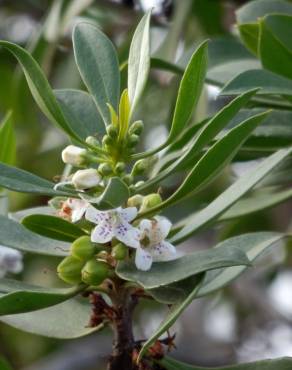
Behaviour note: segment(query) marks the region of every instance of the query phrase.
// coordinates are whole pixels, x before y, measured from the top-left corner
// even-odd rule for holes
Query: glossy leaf
[[[71,299],[55,306],[32,312],[12,315],[2,316],[0,317],[0,321],[20,330],[37,335],[60,339],[72,339],[82,337],[101,329],[103,325],[93,328],[87,327],[91,312],[91,306],[81,301],[75,299]]]
[[[168,370],[277,370],[290,370],[292,366],[292,359],[288,357],[284,358],[276,359],[271,359],[253,362],[227,366],[221,367],[216,367],[209,368],[197,366],[192,366],[167,357],[165,357],[160,363]]]
[[[201,189],[213,179],[232,159],[246,139],[261,121],[266,117],[267,113],[265,112],[254,116],[246,120],[236,127],[231,130],[220,140],[214,144],[196,164],[190,173],[179,188],[178,188],[174,194],[163,202],[157,207],[148,212],[149,214],[153,210],[164,208],[175,203],[190,194]]]
[[[264,68],[288,78],[292,79],[292,43],[291,38],[292,20],[292,16],[284,15],[269,15],[260,21],[260,31],[259,54]]]
[[[237,76],[226,84],[221,91],[221,95],[235,95],[240,94],[248,90],[256,88],[260,88],[260,94],[264,95],[268,94],[281,95],[292,95],[292,81],[284,77],[278,75],[272,72],[264,70],[249,70],[237,75]]]
[[[246,257],[246,255],[236,248],[228,248],[230,247],[216,250],[197,251],[184,256],[172,261],[154,263],[150,271],[144,271],[138,270],[133,262],[119,262],[117,269],[117,274],[123,279],[136,282],[146,289],[152,289],[186,279],[188,277],[199,274],[206,271],[223,267],[238,265],[248,265],[249,261]]]
[[[67,242],[72,242],[80,236],[85,235],[84,231],[74,224],[67,221],[59,217],[52,216],[48,215],[39,214],[35,214],[23,218],[21,223],[29,230],[35,233],[49,238]]]
[[[49,181],[39,177],[26,171],[10,166],[0,163],[0,186],[15,191],[19,192],[37,194],[53,196],[64,196],[68,195],[69,196],[78,194],[73,191],[68,192],[58,190],[54,190],[55,184]]]
[[[37,310],[58,304],[71,298],[79,292],[81,288],[60,289],[54,288],[45,288],[18,281],[6,279],[1,279],[0,284],[0,293],[6,293],[0,296],[0,316],[28,312]]]
[[[76,134],[72,131],[65,118],[49,84],[44,74],[37,63],[27,51],[18,45],[5,41],[0,41],[0,46],[4,47],[16,57],[20,64],[23,70],[31,92],[35,100],[39,107],[49,120],[54,123],[71,137],[79,141],[79,139]]]
[[[131,112],[133,112],[141,96],[147,81],[150,68],[150,26],[151,10],[143,16],[136,29],[130,46],[128,64],[128,90],[131,107]]]
[[[253,54],[257,56],[258,54],[258,49],[259,29],[259,25],[256,23],[250,23],[246,24],[238,25],[239,33],[240,31],[240,36],[245,45]]]
[[[144,191],[154,185],[158,183],[164,179],[168,176],[172,174],[187,162],[191,158],[198,152],[199,152],[220,132],[239,111],[250,99],[256,92],[258,90],[253,90],[247,92],[236,98],[231,102],[223,108],[212,118],[205,124],[197,134],[194,139],[190,144],[186,152],[178,158],[178,160],[173,163],[164,170],[155,175],[152,179],[149,180],[144,184],[138,187],[137,191]]]
[[[211,293],[223,287],[240,275],[243,271],[247,269],[247,266],[234,266],[215,270],[207,271],[203,278],[200,282],[189,279],[185,280],[182,284],[174,284],[168,287],[164,287],[164,291],[159,288],[148,292],[159,301],[169,304],[174,304],[168,314],[159,327],[143,346],[140,354],[140,358],[147,350],[164,332],[170,328],[185,309],[194,299]],[[250,262],[255,260],[272,246],[284,238],[283,234],[268,232],[252,233],[234,237],[224,241],[217,245],[215,251],[221,248],[228,249],[237,248],[246,254]]]
[[[1,162],[12,165],[15,161],[16,151],[16,142],[13,127],[11,116],[12,114],[10,111],[4,118],[0,125],[0,162]]]
[[[105,130],[102,118],[99,114],[93,99],[90,95],[83,91],[70,89],[63,89],[61,90],[54,90],[54,93],[66,119],[68,123],[74,132],[76,132],[79,137],[85,140],[89,136],[100,136],[104,134]]]
[[[267,175],[271,173],[272,170],[289,156],[292,152],[292,148],[280,150],[267,158],[259,164],[243,175],[234,183],[222,193],[206,207],[202,210],[198,212],[192,217],[189,219],[189,223],[173,237],[171,238],[170,242],[177,244],[184,240],[194,233],[198,231],[218,218],[251,189]]]
[[[39,254],[58,256],[64,256],[68,255],[70,244],[63,242],[40,236],[28,230],[20,224],[3,216],[0,216],[0,245],[2,245],[23,251]]]
[[[116,208],[124,204],[129,197],[129,188],[120,178],[116,177],[112,177],[109,181],[102,195],[96,198],[95,197],[91,197],[85,194],[81,194],[82,198],[91,203],[98,209],[103,210],[111,209]]]
[[[107,103],[110,103],[117,112],[120,89],[120,75],[117,55],[114,47],[111,41],[97,28],[91,24],[82,22],[76,25],[73,32],[73,45],[76,62],[82,78],[89,91],[94,98],[97,107],[106,124],[110,124],[110,114]]]

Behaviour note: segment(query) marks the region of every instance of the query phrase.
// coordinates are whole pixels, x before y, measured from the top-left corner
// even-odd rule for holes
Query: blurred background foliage
[[[251,68],[259,68],[259,61],[238,41],[235,12],[242,5],[249,1],[189,0],[131,0],[117,1],[103,0],[7,1],[1,0],[0,5],[0,38],[18,43],[30,50],[45,72],[54,88],[83,88],[74,61],[71,42],[71,31],[76,22],[83,20],[97,24],[117,46],[121,67],[126,60],[133,31],[143,13],[153,6],[152,35],[153,56],[175,64],[183,68],[196,45],[206,38],[210,39],[208,85],[193,119],[196,124],[217,110],[229,100],[223,97],[216,98],[219,88],[237,74]],[[208,366],[287,355],[292,355],[292,297],[291,246],[284,249],[276,249],[258,269],[246,275],[216,296],[198,301],[186,311],[173,330],[177,332],[178,349],[174,353],[179,359]],[[4,49],[0,49],[0,114],[3,118],[11,109],[16,136],[17,153],[15,161],[17,166],[49,179],[58,179],[64,170],[60,157],[60,151],[66,144],[66,137],[47,122],[34,103],[23,75],[13,58]],[[15,369],[52,369],[57,370],[102,369],[110,343],[110,337],[105,333],[67,342],[43,338],[21,332],[0,324],[0,353],[11,362]],[[166,137],[180,76],[153,68],[140,108],[136,115],[145,122],[144,147],[154,147]],[[207,248],[211,242],[244,232],[263,230],[287,230],[291,216],[291,204],[287,202],[270,211],[266,211],[226,223],[186,244],[184,248]],[[169,211],[170,218],[174,221],[207,203],[251,162],[240,163],[242,159],[255,159],[262,154],[265,144],[267,153],[271,150],[271,143],[262,140],[266,127],[253,136],[245,147],[250,149],[248,158],[244,147],[238,157],[239,164],[212,183],[207,190],[184,202]],[[56,283],[54,259],[28,257],[25,280],[49,285]],[[142,337],[149,335],[161,318],[160,307],[146,303],[139,313],[140,323],[147,324],[146,332],[141,329],[141,325],[137,321],[136,330]],[[47,203],[48,198],[13,193],[9,195],[10,212]],[[282,146],[291,142],[291,115],[289,105],[277,100],[270,102],[285,109],[286,120],[278,130],[278,138],[272,144]],[[182,176],[178,173],[164,183],[162,190],[167,194],[173,191]],[[287,163],[280,173],[291,183],[291,173],[287,176],[291,164]],[[266,124],[271,128],[277,120],[277,111]],[[260,109],[267,104],[259,101],[254,107]],[[278,182],[275,176],[269,180],[268,186]]]

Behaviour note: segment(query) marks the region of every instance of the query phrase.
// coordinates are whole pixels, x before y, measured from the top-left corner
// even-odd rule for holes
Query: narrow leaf
[[[16,152],[16,141],[14,133],[12,121],[11,117],[12,113],[8,112],[6,116],[4,118],[0,125],[0,162],[2,162],[10,165],[14,164],[15,160]]]
[[[118,60],[116,52],[114,47],[110,40],[97,28],[91,24],[82,22],[76,25],[73,32],[73,43],[74,53],[77,65],[82,78],[89,91],[94,98],[98,109],[105,123],[110,125],[110,113],[106,103],[110,103],[117,112],[120,89],[120,77]]]

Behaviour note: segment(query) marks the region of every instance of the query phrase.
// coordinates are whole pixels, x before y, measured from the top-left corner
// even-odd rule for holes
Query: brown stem
[[[112,298],[115,311],[115,316],[112,323],[112,328],[114,333],[113,350],[108,365],[107,370],[138,370],[133,360],[133,353],[135,348],[135,344],[132,325],[132,317],[133,311],[137,303],[137,298],[131,295],[128,289],[120,287],[117,296]]]

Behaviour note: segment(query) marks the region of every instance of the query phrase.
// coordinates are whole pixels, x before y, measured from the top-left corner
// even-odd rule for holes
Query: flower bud
[[[130,207],[138,207],[136,208],[140,207],[143,201],[144,197],[142,195],[138,194],[136,195],[135,195],[128,199],[127,206]]]
[[[72,256],[77,258],[81,260],[82,261],[86,261],[92,258],[97,251],[97,249],[93,243],[92,244],[91,240],[89,236],[81,236],[73,242],[70,249]]]
[[[130,135],[133,134],[140,136],[144,128],[144,125],[142,121],[137,121],[135,122],[131,125],[129,129],[129,133]]]
[[[98,139],[97,139],[93,136],[88,136],[85,141],[88,144],[94,147],[100,147],[100,143]]]
[[[139,140],[139,136],[134,134],[133,134],[129,136],[127,142],[127,147],[129,148],[133,148],[138,144]]]
[[[112,168],[109,164],[105,163],[101,163],[103,164],[100,164],[98,168],[98,172],[103,176],[107,176],[111,175],[113,171],[112,172]]]
[[[73,256],[68,256],[59,264],[57,268],[57,272],[59,276],[59,278],[69,284],[76,285],[80,283],[81,281],[81,271],[84,265],[84,262],[77,258]]]
[[[85,164],[86,162],[86,156],[87,152],[86,149],[83,149],[73,145],[68,145],[62,152],[62,159],[64,163],[69,164],[73,166],[81,166]]]
[[[132,172],[131,174],[134,176],[146,174],[145,173],[148,171],[152,168],[154,164],[157,160],[157,156],[153,156],[148,158],[142,159],[137,161],[133,167]]]
[[[87,284],[96,286],[99,285],[108,277],[110,268],[108,264],[102,261],[99,261],[95,259],[92,259],[87,262],[82,270],[82,281]]]
[[[116,173],[120,174],[124,172],[126,168],[126,166],[124,162],[118,162],[115,167],[115,169]]]
[[[116,259],[117,260],[123,260],[125,259],[127,255],[128,249],[123,243],[118,243],[118,244],[114,246],[111,253],[112,257]]]
[[[145,181],[141,180],[142,181],[138,181],[135,185],[135,188],[137,188],[145,184]]]
[[[111,124],[107,126],[106,130],[109,137],[113,139],[117,138],[118,134],[118,129],[115,125]]]
[[[113,140],[110,136],[106,135],[105,135],[102,140],[102,144],[105,146],[109,146],[113,145]]]
[[[133,176],[132,176],[129,174],[128,174],[124,176],[123,175],[122,179],[127,185],[131,185],[133,182],[134,181]]]
[[[79,170],[74,174],[72,178],[72,182],[76,189],[80,189],[80,190],[84,189],[88,189],[94,187],[95,187],[100,183],[101,179],[96,169],[85,169],[83,170]]]
[[[162,203],[162,199],[160,195],[157,193],[153,193],[144,197],[140,211],[140,212],[144,212],[157,206]]]

